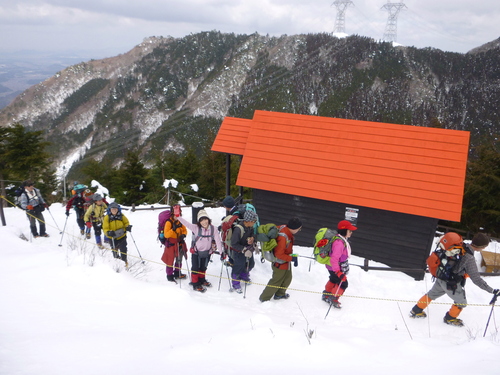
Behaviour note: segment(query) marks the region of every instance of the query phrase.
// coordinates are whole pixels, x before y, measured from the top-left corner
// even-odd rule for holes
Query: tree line
[[[208,138],[202,150],[187,149],[180,153],[173,151],[155,153],[153,166],[146,167],[142,161],[140,152],[135,150],[126,151],[122,165],[114,166],[113,160],[98,160],[90,158],[75,164],[68,174],[69,181],[73,180],[90,186],[92,180],[96,180],[102,185],[109,189],[111,195],[120,203],[125,205],[162,203],[169,204],[183,198],[186,204],[202,199],[215,201],[220,200],[225,196],[226,166],[225,155],[209,150],[214,138]],[[43,139],[43,131],[29,131],[20,124],[0,128],[0,180],[2,195],[13,199],[14,190],[25,179],[33,180],[49,202],[61,201],[63,194],[61,181],[58,181],[51,156],[45,149],[51,144]],[[473,232],[480,230],[500,238],[500,144],[496,138],[490,137],[471,149],[467,167],[461,222],[442,222],[444,225]],[[165,180],[175,180],[179,183],[169,194],[171,201],[167,202],[167,190],[163,185]],[[232,158],[231,169],[231,181],[235,181],[239,166],[239,160]],[[232,185],[232,195],[238,195],[237,187]],[[67,188],[69,193],[73,184],[68,183]],[[193,183],[199,188],[193,190]],[[252,194],[247,190],[246,195]]]

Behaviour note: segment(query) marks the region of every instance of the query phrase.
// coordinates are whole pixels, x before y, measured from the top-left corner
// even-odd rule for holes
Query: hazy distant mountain
[[[88,56],[70,52],[54,53],[46,53],[34,51],[16,51],[18,52],[4,53],[0,54],[0,109],[4,108],[18,95],[25,90],[34,85],[43,81],[58,72],[70,66],[83,61],[89,60]]]
[[[107,155],[118,164],[126,151],[132,148],[140,149],[147,164],[158,150],[202,147],[207,136],[216,132],[225,115],[250,118],[257,109],[426,126],[434,126],[471,131],[473,144],[483,135],[498,133],[500,98],[500,49],[495,47],[467,54],[447,52],[431,48],[397,47],[365,37],[353,36],[341,39],[327,34],[316,34],[273,37],[266,36],[225,34],[214,31],[194,34],[181,38],[150,37],[127,53],[115,57],[81,63],[65,69],[23,92],[7,107],[0,111],[0,124],[20,122],[35,129],[45,129],[48,138],[54,145],[52,149],[58,161],[85,156],[100,160]]]

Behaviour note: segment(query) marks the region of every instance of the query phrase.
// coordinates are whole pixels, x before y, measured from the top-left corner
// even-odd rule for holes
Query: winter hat
[[[287,226],[289,229],[294,230],[299,229],[301,226],[302,228],[302,223],[300,219],[297,217],[293,217],[288,221]]]
[[[357,230],[357,227],[353,226],[352,223],[347,220],[343,220],[339,222],[337,228],[339,230],[347,229],[352,231]]]
[[[233,197],[231,196],[226,196],[222,202],[223,206],[226,207],[230,208],[234,207],[235,203],[235,201]]]
[[[113,203],[110,203],[108,207],[109,209],[114,208],[115,208],[119,209],[120,205],[115,202],[111,202]]]
[[[243,220],[246,222],[255,222],[258,220],[258,216],[255,211],[250,210],[246,210],[244,214]]]
[[[94,194],[92,198],[94,202],[95,201],[98,201],[103,199],[102,195],[101,195],[97,193],[95,194]]]
[[[481,248],[484,247],[488,246],[490,242],[490,238],[486,235],[482,233],[477,233],[473,238],[471,244],[475,247]]]
[[[207,213],[204,209],[202,209],[198,212],[197,216],[197,220],[199,223],[202,218],[206,218],[210,220],[210,219]]]

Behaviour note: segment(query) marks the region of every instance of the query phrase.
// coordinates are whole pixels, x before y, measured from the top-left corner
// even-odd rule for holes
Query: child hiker
[[[205,292],[207,287],[211,287],[213,285],[205,279],[206,272],[211,255],[219,249],[222,249],[222,242],[218,231],[212,223],[206,211],[202,209],[197,213],[197,224],[192,224],[179,215],[175,217],[190,230],[191,230],[193,234],[192,244],[190,249],[192,262],[191,271],[191,284],[195,291]]]

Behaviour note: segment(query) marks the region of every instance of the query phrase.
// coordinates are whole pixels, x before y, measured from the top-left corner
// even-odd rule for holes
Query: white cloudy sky
[[[190,33],[212,30],[242,34],[258,33],[273,35],[326,32],[331,32],[334,28],[336,9],[332,6],[333,0],[139,0],[0,0],[0,51],[32,50],[61,51],[67,50],[90,51],[97,58],[114,55],[128,51],[148,36],[169,36],[180,37]],[[449,51],[464,52],[500,37],[500,0],[405,0],[406,10],[398,16],[398,40],[400,44],[421,47],[433,47]],[[354,6],[349,8],[346,15],[346,33],[363,35],[379,39],[383,38],[388,12],[381,10],[388,0],[353,0]]]

